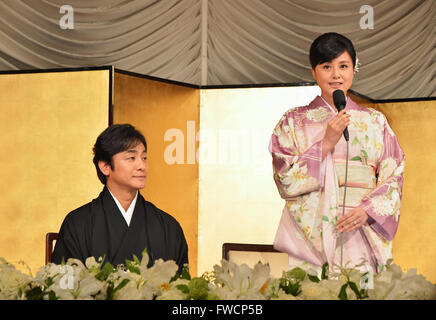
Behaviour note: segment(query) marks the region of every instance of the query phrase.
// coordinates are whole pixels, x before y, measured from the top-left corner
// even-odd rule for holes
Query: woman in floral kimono
[[[291,109],[286,112],[275,127],[270,143],[270,150],[273,160],[274,179],[280,195],[286,201],[273,245],[277,250],[288,253],[290,268],[297,266],[317,272],[326,261],[333,271],[335,266],[357,267],[363,272],[368,271],[374,273],[380,272],[388,259],[392,258],[392,241],[398,228],[405,156],[384,115],[375,109],[361,107],[351,100],[347,93],[352,84],[356,63],[356,54],[350,39],[336,33],[326,33],[316,39],[309,50],[313,76],[321,89],[321,96],[317,96],[309,105]],[[346,108],[338,113],[333,102],[333,91],[341,89],[346,97]],[[343,132],[346,127],[349,131],[348,168],[345,209],[343,213],[344,187],[347,147]]]

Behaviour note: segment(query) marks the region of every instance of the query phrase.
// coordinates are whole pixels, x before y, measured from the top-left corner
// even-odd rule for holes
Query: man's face
[[[146,183],[146,179],[148,171],[147,156],[144,145],[139,142],[136,146],[132,147],[125,151],[115,154],[112,158],[113,170],[108,164],[104,165],[106,172],[102,170],[102,172],[106,175],[107,185],[112,191],[118,190],[133,191],[144,188]]]

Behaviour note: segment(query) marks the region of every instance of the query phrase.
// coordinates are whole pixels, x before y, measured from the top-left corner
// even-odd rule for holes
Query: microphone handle
[[[348,130],[349,129],[345,128],[344,133],[344,137],[346,141],[349,141],[349,135]]]

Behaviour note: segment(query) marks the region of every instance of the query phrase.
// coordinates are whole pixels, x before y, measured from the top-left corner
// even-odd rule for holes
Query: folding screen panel
[[[213,265],[221,260],[221,245],[226,242],[268,244],[272,244],[284,204],[273,181],[271,156],[268,150],[269,141],[274,128],[286,110],[298,106],[307,104],[320,92],[317,86],[235,88],[227,89],[201,89],[200,124],[199,210],[198,257],[198,271],[201,272],[213,270]]]
[[[425,275],[429,280],[436,284],[436,269],[434,265],[436,258],[436,208],[435,204],[436,192],[436,132],[435,128],[436,118],[436,100],[397,102],[385,103],[377,103],[376,108],[384,113],[397,136],[401,146],[406,154],[406,161],[404,177],[403,196],[399,226],[393,246],[394,261],[404,269],[417,268],[418,272]]]
[[[434,283],[436,282],[436,270],[433,265],[436,260],[436,238],[434,234],[436,227],[436,208],[433,204],[436,194],[436,186],[433,182],[436,178],[436,164],[433,160],[436,156],[436,133],[434,126],[436,119],[436,99],[415,99],[408,101],[398,101],[394,102],[380,101],[374,103],[353,94],[353,99],[362,106],[371,107],[383,112],[396,135],[406,157],[403,188],[403,194],[399,226],[393,244],[393,252],[394,262],[399,265],[405,270],[412,268],[417,268],[418,272]]]
[[[28,263],[34,273],[44,264],[45,252],[45,233],[50,232],[58,232],[65,215],[72,210],[96,197],[101,189],[101,184],[97,178],[92,159],[92,147],[98,134],[108,125],[111,88],[111,79],[112,67],[102,67],[77,71],[63,70],[0,74],[0,226],[0,256],[15,264],[21,259]]]
[[[198,147],[197,134],[199,123],[199,90],[195,88],[170,82],[155,81],[130,74],[116,72],[114,88],[114,123],[130,123],[136,127],[144,134],[147,141],[148,149],[147,155],[149,168],[146,187],[141,192],[146,199],[173,216],[181,225],[188,243],[190,270],[192,274],[197,274],[198,190],[198,164],[196,160],[196,155]]]

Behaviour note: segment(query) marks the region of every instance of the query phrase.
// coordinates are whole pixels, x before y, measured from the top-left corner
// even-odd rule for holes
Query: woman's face
[[[331,102],[333,93],[335,90],[340,89],[347,95],[347,90],[351,87],[354,75],[354,68],[352,59],[348,52],[344,51],[343,53],[331,61],[319,64],[312,70],[312,75],[317,82],[322,92],[321,96],[329,102]]]

